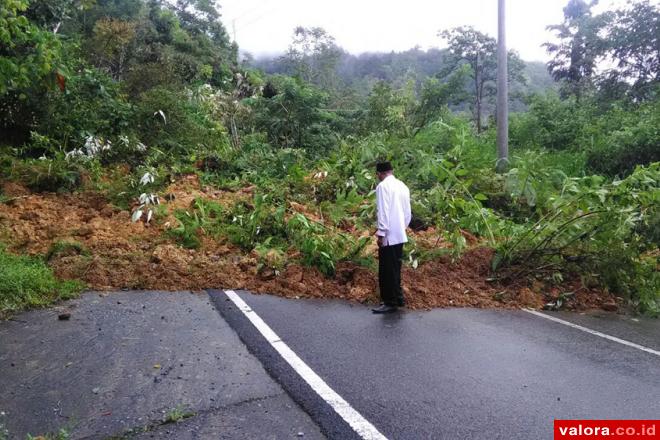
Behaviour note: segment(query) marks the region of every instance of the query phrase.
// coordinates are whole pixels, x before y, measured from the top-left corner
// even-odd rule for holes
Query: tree
[[[74,19],[79,12],[90,8],[95,0],[40,0],[38,1],[31,1],[28,9],[26,15],[32,23],[40,27],[55,33],[59,32],[63,23]]]
[[[336,68],[342,52],[336,43],[334,38],[323,29],[319,27],[307,28],[299,26],[294,29],[293,40],[288,49],[287,54],[283,57],[282,62],[289,67],[290,71],[305,81],[321,87],[333,90],[337,88],[337,79]]]
[[[0,96],[10,91],[15,91],[26,87],[33,86],[35,82],[41,82],[45,80],[54,80],[57,69],[60,63],[61,43],[57,35],[41,28],[33,23],[26,17],[25,13],[28,8],[28,2],[24,0],[0,0]]]
[[[411,83],[407,89],[395,90],[390,84],[384,81],[378,81],[373,87],[367,99],[367,109],[364,124],[367,132],[386,131],[392,133],[400,133],[404,135],[408,135],[409,125],[409,116],[415,108],[415,101]]]
[[[453,104],[465,98],[464,85],[466,76],[469,75],[469,69],[462,68],[456,71],[445,82],[441,82],[438,78],[427,78],[422,87],[419,98],[419,103],[416,107],[412,119],[413,130],[416,132],[448,111],[448,105]]]
[[[594,89],[599,93],[598,99],[605,104],[627,96],[636,101],[645,100],[652,96],[660,77],[660,9],[648,0],[631,0],[625,8],[596,15],[592,15],[591,9],[598,1],[592,0],[588,3],[583,0],[570,0],[564,10],[564,23],[547,27],[555,32],[559,42],[555,43],[545,43],[546,50],[555,57],[548,64],[548,69],[554,79],[563,83],[562,91],[564,96],[573,95],[579,101],[587,90]],[[598,67],[610,66],[603,72],[599,72]]]
[[[186,33],[175,40],[175,47],[179,49],[180,56],[185,54],[186,62],[193,64],[195,70],[191,72],[196,79],[202,79],[217,87],[230,84],[233,76],[232,71],[237,67],[238,48],[236,44],[232,44],[224,26],[220,20],[219,6],[217,0],[177,0],[173,3],[163,2],[164,6],[172,3],[182,31]]]
[[[607,72],[606,76],[610,84],[631,84],[630,91],[634,99],[642,100],[649,97],[653,93],[653,88],[660,80],[660,9],[646,0],[631,3],[629,8],[615,11],[607,29],[607,44],[610,54],[616,65]]]
[[[37,118],[43,111],[43,103],[44,97],[49,89],[64,88],[66,83],[65,75],[66,67],[64,62],[62,41],[59,35],[36,24],[28,18],[28,2],[24,0],[0,0],[0,132],[2,132],[2,142],[19,145],[27,140]]]
[[[177,0],[174,4],[176,12],[182,27],[194,35],[207,35],[216,44],[220,43],[223,47],[229,47],[229,37],[225,29],[220,20],[219,6],[217,0]]]
[[[94,26],[94,35],[92,43],[97,59],[97,66],[105,68],[114,79],[119,80],[124,72],[128,55],[128,48],[135,36],[135,23],[111,18],[104,18],[97,21]]]
[[[609,16],[607,15],[593,16],[591,9],[599,0],[592,0],[588,3],[583,0],[570,0],[564,10],[564,20],[563,24],[547,26],[548,30],[554,31],[560,43],[545,43],[544,45],[548,53],[555,57],[547,64],[550,73],[556,81],[563,81],[565,85],[563,95],[573,95],[579,101],[585,90],[591,86],[598,61],[604,56],[606,42],[599,34]]]
[[[479,134],[482,130],[483,107],[486,99],[492,99],[496,92],[495,81],[497,77],[496,41],[491,37],[476,30],[470,26],[466,26],[440,32],[439,35],[448,42],[449,54],[446,59],[447,65],[440,73],[441,78],[446,76],[460,68],[462,64],[467,64],[472,68],[470,92],[474,99],[473,109],[475,125]],[[509,73],[508,80],[524,81],[522,74],[524,63],[515,52],[509,51],[508,55]]]
[[[79,18],[86,57],[95,65],[107,71],[116,79],[124,81],[124,88],[133,98],[152,87],[163,86],[178,88],[184,84],[207,83],[219,88],[229,89],[237,63],[237,49],[229,41],[214,2],[200,1],[126,0],[99,1]]]

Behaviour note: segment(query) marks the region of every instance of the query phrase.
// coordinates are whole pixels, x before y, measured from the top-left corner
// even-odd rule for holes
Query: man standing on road
[[[405,305],[404,299],[401,287],[401,263],[403,244],[407,242],[406,229],[411,219],[410,196],[409,190],[406,185],[394,177],[391,162],[384,162],[376,164],[377,175],[380,182],[376,189],[377,211],[377,238],[379,254],[379,285],[382,304],[378,307],[371,310],[375,313],[391,313],[397,311],[397,308]]]

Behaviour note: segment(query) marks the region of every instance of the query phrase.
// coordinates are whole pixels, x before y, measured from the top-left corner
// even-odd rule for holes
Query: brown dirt
[[[131,223],[129,212],[114,208],[101,194],[88,192],[73,194],[33,194],[16,184],[4,184],[3,191],[16,197],[0,206],[0,241],[7,243],[11,252],[45,255],[57,241],[74,241],[82,244],[87,253],[68,252],[53,256],[49,262],[59,277],[84,280],[90,288],[99,290],[132,289],[193,290],[208,288],[234,288],[289,297],[337,298],[370,303],[378,302],[377,275],[368,269],[351,263],[339,263],[335,279],[326,278],[318,270],[294,264],[288,266],[279,274],[270,269],[258,271],[256,256],[244,253],[226,241],[203,236],[201,249],[191,250],[180,248],[162,233],[174,224],[171,216],[153,224]],[[418,268],[404,267],[402,275],[405,295],[410,308],[419,309],[438,307],[486,307],[491,308],[541,307],[567,290],[577,292],[569,303],[569,308],[580,309],[617,306],[616,298],[606,293],[584,288],[577,282],[566,283],[563,289],[547,287],[540,283],[523,280],[519,284],[503,286],[488,281],[493,250],[479,246],[477,239],[468,235],[467,240],[473,247],[457,262],[442,258],[421,264]],[[234,192],[201,187],[196,176],[186,176],[173,184],[162,193],[170,210],[190,207],[196,197],[206,198],[224,205],[251,198],[252,188]],[[428,247],[445,246],[433,228],[413,233],[418,246]],[[309,209],[301,205],[292,205],[293,210],[313,214]],[[365,252],[376,253],[375,244],[369,246]]]
[[[0,187],[4,195],[10,198],[16,197],[20,197],[24,196],[29,195],[29,190],[21,185],[14,182],[4,182]]]

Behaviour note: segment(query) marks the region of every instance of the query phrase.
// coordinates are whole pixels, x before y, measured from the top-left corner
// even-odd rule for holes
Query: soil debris
[[[21,195],[10,203],[0,204],[0,238],[12,252],[45,255],[58,242],[77,242],[85,252],[56,252],[48,262],[60,278],[81,279],[93,290],[142,289],[167,290],[199,290],[207,288],[245,289],[288,297],[335,298],[366,303],[378,303],[377,274],[365,267],[346,262],[338,263],[335,278],[328,278],[316,269],[293,263],[278,271],[260,268],[256,258],[224,240],[201,235],[201,246],[195,250],[185,249],[177,245],[164,233],[171,223],[173,209],[189,209],[196,198],[204,198],[229,206],[240,200],[250,200],[253,188],[235,191],[202,188],[196,175],[183,177],[170,185],[164,192],[163,202],[170,212],[166,217],[148,224],[130,221],[130,213],[113,206],[102,194],[90,192],[67,194],[40,193],[34,194],[16,184],[3,184],[4,193]],[[516,284],[502,285],[489,279],[493,250],[479,245],[478,239],[466,233],[466,238],[471,247],[456,263],[447,256],[422,263],[415,269],[405,265],[402,274],[403,286],[408,308],[423,309],[438,307],[541,308],[549,301],[557,299],[562,292],[573,292],[563,307],[581,310],[591,308],[618,309],[617,300],[610,294],[581,286],[579,280],[550,288],[523,280]],[[447,247],[436,230],[431,228],[411,232],[417,246]],[[291,202],[292,208],[321,221],[310,208]],[[377,249],[375,243],[366,247],[366,252],[376,256]]]

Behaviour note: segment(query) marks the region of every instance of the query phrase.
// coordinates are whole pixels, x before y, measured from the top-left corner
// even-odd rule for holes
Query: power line
[[[249,7],[237,15],[232,16],[230,20],[231,22],[232,33],[234,42],[237,42],[237,29],[242,30],[259,21],[278,8],[274,5],[265,11],[261,11],[257,16],[250,19],[250,15],[263,9],[263,7],[267,5],[268,0],[262,0],[257,4]],[[248,17],[248,21],[243,24],[243,18]]]
[[[239,16],[235,17],[236,20],[240,19],[252,13],[261,9],[267,2],[267,0],[262,0],[259,4],[245,11],[241,14]]]
[[[265,18],[273,12],[277,10],[277,6],[273,6],[250,20],[244,23],[239,23],[237,27],[236,19],[232,19],[232,23],[234,34],[234,38],[236,38],[236,29],[241,30],[248,28],[258,22]]]

